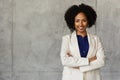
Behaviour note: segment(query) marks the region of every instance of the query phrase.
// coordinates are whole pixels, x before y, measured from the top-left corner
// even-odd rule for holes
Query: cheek
[[[77,23],[76,25],[75,23],[74,28],[77,29],[78,27]]]
[[[87,28],[88,24],[89,23],[84,23],[84,27],[85,25]]]
[[[75,21],[74,25],[77,26],[80,24],[76,22]]]
[[[75,25],[76,30],[79,26],[78,24],[75,24]]]

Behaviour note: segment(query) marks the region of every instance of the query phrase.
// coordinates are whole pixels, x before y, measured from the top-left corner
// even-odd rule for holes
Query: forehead
[[[78,18],[83,19],[87,19],[86,15],[82,12],[78,13],[75,17],[76,20]]]

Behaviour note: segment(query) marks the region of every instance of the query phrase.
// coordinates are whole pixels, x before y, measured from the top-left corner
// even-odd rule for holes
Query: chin
[[[77,30],[81,33],[85,32],[85,30]]]

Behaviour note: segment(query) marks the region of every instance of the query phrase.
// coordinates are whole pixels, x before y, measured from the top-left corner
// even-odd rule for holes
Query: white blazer
[[[76,35],[76,31],[75,30],[72,34],[63,36],[62,40],[61,51],[60,53],[62,65],[64,66],[63,71],[63,75],[62,80],[100,80],[100,74],[99,72],[100,68],[104,66],[105,62],[105,60],[104,51],[99,38],[96,35],[90,34],[87,32],[88,40],[89,44],[89,48],[88,53],[86,58],[84,58],[80,56],[80,52],[79,49]],[[89,62],[88,58],[93,57],[95,56],[96,54],[97,59],[94,61],[89,63]],[[72,54],[72,56],[68,56],[67,54],[68,52]],[[79,69],[71,68],[74,67],[78,67],[79,65]]]

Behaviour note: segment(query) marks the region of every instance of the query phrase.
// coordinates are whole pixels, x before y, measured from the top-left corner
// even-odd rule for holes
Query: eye
[[[81,20],[84,22],[87,22],[87,20],[85,19]]]
[[[77,19],[76,18],[75,22],[79,22],[81,20]]]

